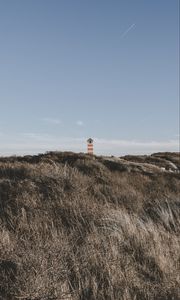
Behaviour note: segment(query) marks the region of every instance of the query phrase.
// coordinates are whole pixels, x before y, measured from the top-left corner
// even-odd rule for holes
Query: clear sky
[[[148,153],[160,151],[178,151],[179,132],[178,128],[179,118],[179,88],[178,59],[179,51],[178,30],[179,15],[178,0],[36,0],[0,0],[0,155],[32,153],[44,152],[50,150],[59,150],[86,151],[86,138],[94,137],[96,153],[119,155],[131,153]]]

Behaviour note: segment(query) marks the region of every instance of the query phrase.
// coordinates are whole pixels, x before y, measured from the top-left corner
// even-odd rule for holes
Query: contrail
[[[134,22],[129,28],[122,33],[121,38],[124,38],[129,32],[131,30],[135,27],[136,24]]]

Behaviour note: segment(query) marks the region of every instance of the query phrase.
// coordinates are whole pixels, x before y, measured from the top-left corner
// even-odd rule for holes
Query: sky
[[[86,152],[86,140],[90,137],[94,138],[95,153],[104,155],[147,154],[160,151],[179,151],[179,39],[179,0],[172,0],[63,0],[0,0],[0,155],[10,155],[40,153],[52,150]]]

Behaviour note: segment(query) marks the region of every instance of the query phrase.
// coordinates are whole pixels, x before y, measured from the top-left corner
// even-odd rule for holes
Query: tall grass
[[[180,300],[180,220],[179,175],[160,172],[151,174],[145,174],[139,171],[126,171],[108,163],[101,158],[95,158],[82,155],[50,153],[44,157],[27,158],[23,160],[18,158],[4,159],[0,164],[0,299],[5,300],[23,299],[28,300],[105,300],[154,300]]]

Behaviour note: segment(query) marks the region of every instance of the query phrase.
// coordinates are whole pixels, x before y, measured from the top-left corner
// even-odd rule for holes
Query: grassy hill
[[[64,152],[50,152],[44,155],[17,157],[0,157],[0,300],[14,299],[33,300],[119,300],[176,300],[180,299],[180,162],[179,153],[157,153],[150,156],[127,156],[119,158],[113,157],[93,156]]]

